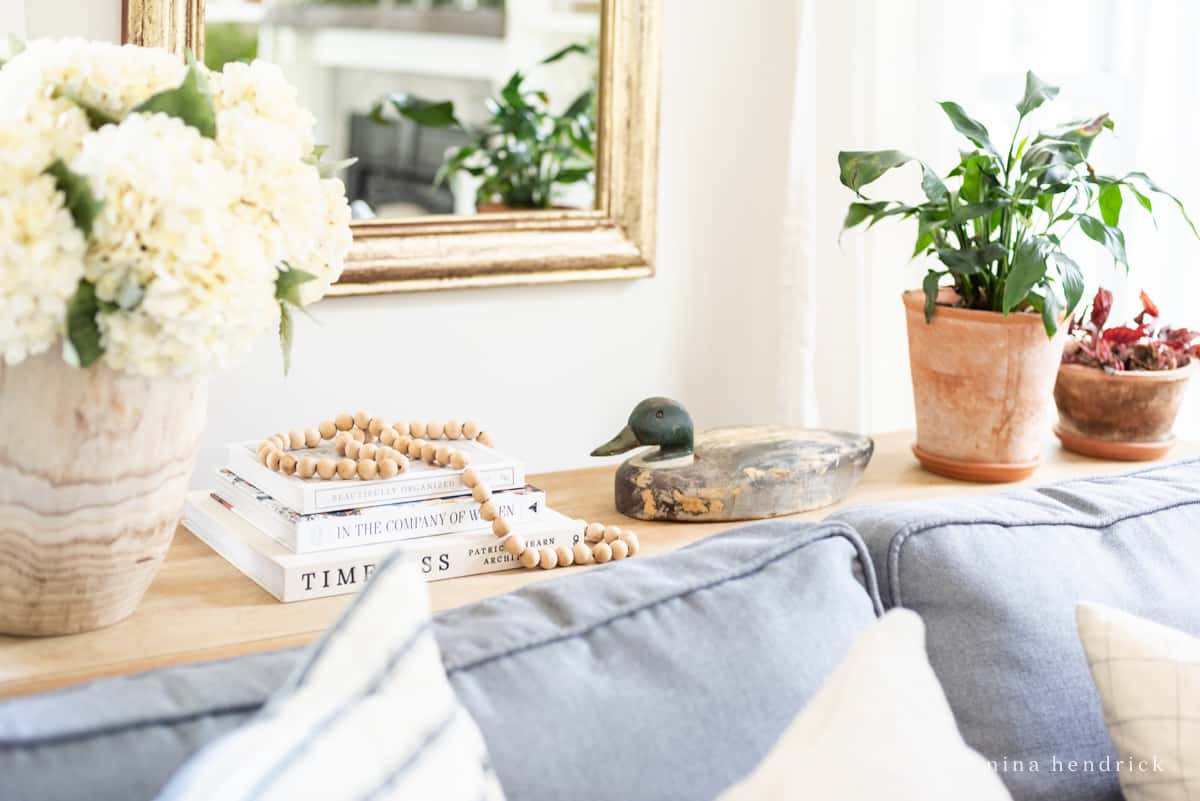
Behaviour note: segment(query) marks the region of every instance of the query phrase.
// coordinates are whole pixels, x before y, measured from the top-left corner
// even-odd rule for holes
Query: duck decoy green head
[[[641,401],[633,410],[624,429],[609,441],[593,450],[591,456],[607,456],[625,452],[639,446],[659,446],[659,450],[644,457],[646,461],[657,461],[688,456],[693,453],[694,441],[694,428],[692,420],[686,409],[676,401],[661,397],[652,397]]]

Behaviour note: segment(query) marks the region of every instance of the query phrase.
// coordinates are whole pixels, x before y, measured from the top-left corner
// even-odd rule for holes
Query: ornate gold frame
[[[440,215],[403,220],[355,222],[354,243],[343,277],[329,294],[350,295],[453,288],[636,278],[650,276],[654,271],[658,145],[661,0],[602,0],[597,147],[597,210],[498,213],[471,217]],[[204,0],[123,0],[123,40],[136,44],[202,52]]]

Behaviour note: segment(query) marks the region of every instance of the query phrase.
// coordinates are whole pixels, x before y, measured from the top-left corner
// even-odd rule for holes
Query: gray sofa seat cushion
[[[866,547],[847,525],[779,521],[751,525],[660,557],[637,559],[553,579],[435,617],[435,630],[452,685],[481,728],[509,799],[709,799],[749,772],[881,608]],[[300,659],[300,651],[285,651],[95,682],[75,689],[0,704],[0,801],[78,798],[83,786],[94,801],[150,799],[189,754],[250,716]]]
[[[1076,628],[1073,606],[1080,601],[1102,602],[1200,635],[1200,462],[1193,461],[1000,494],[853,508],[833,516],[858,530],[872,552],[885,605],[910,607],[926,620],[928,652],[967,742],[995,763],[1017,801],[1116,801],[1120,799],[1115,758]]]

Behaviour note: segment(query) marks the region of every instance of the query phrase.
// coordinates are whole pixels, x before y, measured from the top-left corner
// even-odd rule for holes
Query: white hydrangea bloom
[[[254,230],[235,211],[241,196],[241,178],[222,164],[215,144],[177,119],[163,115],[135,114],[115,126],[106,126],[89,136],[72,168],[88,178],[105,204],[95,222],[85,260],[84,275],[95,284],[98,298],[122,306],[98,318],[105,361],[113,368],[147,376],[194,375],[231,364],[248,349],[253,338],[276,323],[278,310],[274,297],[275,265],[267,259]]]
[[[53,178],[47,175],[14,177],[10,174],[0,180],[0,351],[6,364],[15,365],[30,355],[45,351],[58,339],[63,326],[67,303],[76,290],[83,270],[84,238],[64,205]],[[0,125],[0,148],[21,137],[5,136],[6,129]]]
[[[342,181],[336,178],[320,180],[323,200],[323,221],[318,229],[313,249],[307,255],[297,254],[289,263],[293,266],[315,275],[317,279],[300,286],[302,304],[307,305],[320,299],[340,276],[344,267],[346,257],[352,244],[351,213]]]

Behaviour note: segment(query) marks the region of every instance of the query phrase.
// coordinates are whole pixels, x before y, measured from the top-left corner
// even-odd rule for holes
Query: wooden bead
[[[336,469],[339,478],[347,480],[352,479],[357,473],[357,465],[356,461],[350,458],[345,458],[338,461]]]
[[[309,428],[304,433],[304,445],[310,448],[315,447],[320,444],[322,438],[317,428]]]
[[[508,520],[502,517],[497,517],[492,522],[492,528],[493,532],[496,537],[504,537],[511,533],[511,526]]]
[[[469,463],[469,458],[463,451],[455,450],[451,453],[450,462],[451,467],[455,469],[465,469]]]
[[[356,440],[350,439],[344,444],[343,452],[348,458],[355,459],[360,458],[359,454],[364,446]]]
[[[409,459],[402,454],[398,454],[393,460],[398,464],[398,473],[405,473],[408,469],[410,465]]]
[[[264,462],[265,466],[272,470],[278,469],[281,456],[281,451],[277,449],[271,449],[267,454]]]
[[[289,449],[291,440],[290,434],[286,433],[278,433],[273,436],[279,444],[281,450],[285,450]]]
[[[403,420],[399,420],[392,423],[392,428],[401,436],[407,436],[410,434],[409,423]]]
[[[584,565],[593,563],[594,559],[591,550],[586,543],[581,542],[574,545],[573,550],[574,563]]]
[[[624,531],[621,536],[621,540],[626,544],[629,556],[634,556],[640,551],[640,541],[635,533],[631,531]]]
[[[466,439],[473,440],[478,436],[480,430],[480,425],[475,421],[469,420],[462,423],[461,436]]]
[[[398,435],[392,445],[402,454],[406,454],[413,439],[407,435]]]
[[[476,439],[477,442],[486,447],[494,447],[494,443],[490,434],[485,431],[481,431]]]
[[[359,449],[358,458],[361,460],[374,460],[377,456],[378,447],[376,445],[369,443],[365,443]]]
[[[419,421],[412,421],[409,426],[410,431],[409,432],[412,436],[419,439],[423,439],[427,436],[426,423]]]
[[[519,556],[526,548],[524,540],[517,534],[512,534],[503,541],[503,547],[505,551],[514,556]]]
[[[334,421],[327,420],[321,422],[318,426],[318,432],[323,440],[329,440],[333,438],[337,432],[337,428]]]
[[[444,432],[444,424],[438,421],[429,421],[426,425],[427,436],[431,439],[442,439]]]
[[[276,449],[282,450],[286,450],[289,444],[289,441],[277,434],[270,437],[267,441],[275,446]]]
[[[621,534],[623,533],[620,527],[614,525],[610,526],[606,526],[604,532],[603,538],[605,542],[610,544],[619,539]]]
[[[604,537],[605,527],[602,523],[593,522],[588,524],[585,530],[584,537],[585,541],[589,543],[595,543],[603,541]]]
[[[592,547],[592,554],[596,562],[602,564],[610,561],[613,555],[611,546],[607,543],[599,542]]]
[[[340,431],[348,431],[354,426],[354,420],[352,416],[348,414],[340,414],[335,419],[335,426]]]
[[[454,440],[462,437],[462,426],[456,419],[450,419],[444,425],[444,436],[448,439]]]
[[[493,500],[489,500],[480,505],[480,517],[485,521],[492,521],[497,518],[498,512],[496,505]]]
[[[479,479],[477,472],[472,468],[468,468],[461,474],[460,478],[464,486],[473,490],[478,485]]]
[[[436,446],[428,440],[423,443],[421,450],[421,459],[428,464],[433,464],[436,453]]]
[[[437,463],[444,466],[449,463],[450,449],[448,446],[442,445],[435,448],[435,459]]]
[[[628,545],[623,541],[618,539],[609,543],[613,560],[620,560],[626,558],[628,555]]]
[[[398,436],[395,430],[391,428],[386,428],[381,430],[379,436],[380,442],[388,446],[393,446]]]
[[[350,430],[349,434],[354,440],[361,443],[366,441],[366,435],[362,429],[355,427]]]
[[[526,568],[532,568],[538,565],[540,561],[540,555],[538,551],[534,549],[526,549],[519,554],[518,559],[521,565]]]
[[[337,467],[337,462],[329,458],[323,458],[317,461],[316,470],[317,474],[321,479],[328,480],[332,479],[336,473]]]
[[[368,427],[371,417],[365,411],[361,411],[356,412],[353,417],[355,426],[361,429],[366,430]]]
[[[558,560],[556,551],[548,548],[540,550],[539,565],[542,569],[554,569],[558,564]]]
[[[290,432],[289,437],[289,447],[295,449],[304,447],[305,443],[305,437],[303,432],[296,430]]]
[[[426,444],[424,440],[417,438],[415,438],[410,441],[407,451],[407,455],[412,459],[420,459],[422,454],[424,445]]]
[[[315,473],[317,460],[310,456],[304,456],[298,460],[296,472],[301,478],[311,478]]]
[[[572,565],[574,560],[573,550],[565,546],[559,546],[555,551],[558,565],[562,567],[568,567]]]
[[[264,443],[257,449],[257,459],[260,464],[265,464],[266,460],[267,454],[276,449],[273,443]]]
[[[368,421],[366,428],[374,436],[378,437],[387,426],[382,418],[374,417]]]
[[[376,478],[378,467],[375,461],[370,459],[360,459],[357,463],[357,474],[361,479],[366,480]]]
[[[385,458],[378,461],[378,473],[381,478],[390,478],[396,476],[399,472],[399,465],[393,458]]]
[[[477,483],[473,488],[472,495],[475,500],[480,503],[486,502],[492,497],[492,493],[489,487],[482,483]]]
[[[295,472],[297,465],[297,459],[292,453],[284,453],[279,460],[279,467],[280,471],[287,475],[291,475]]]

